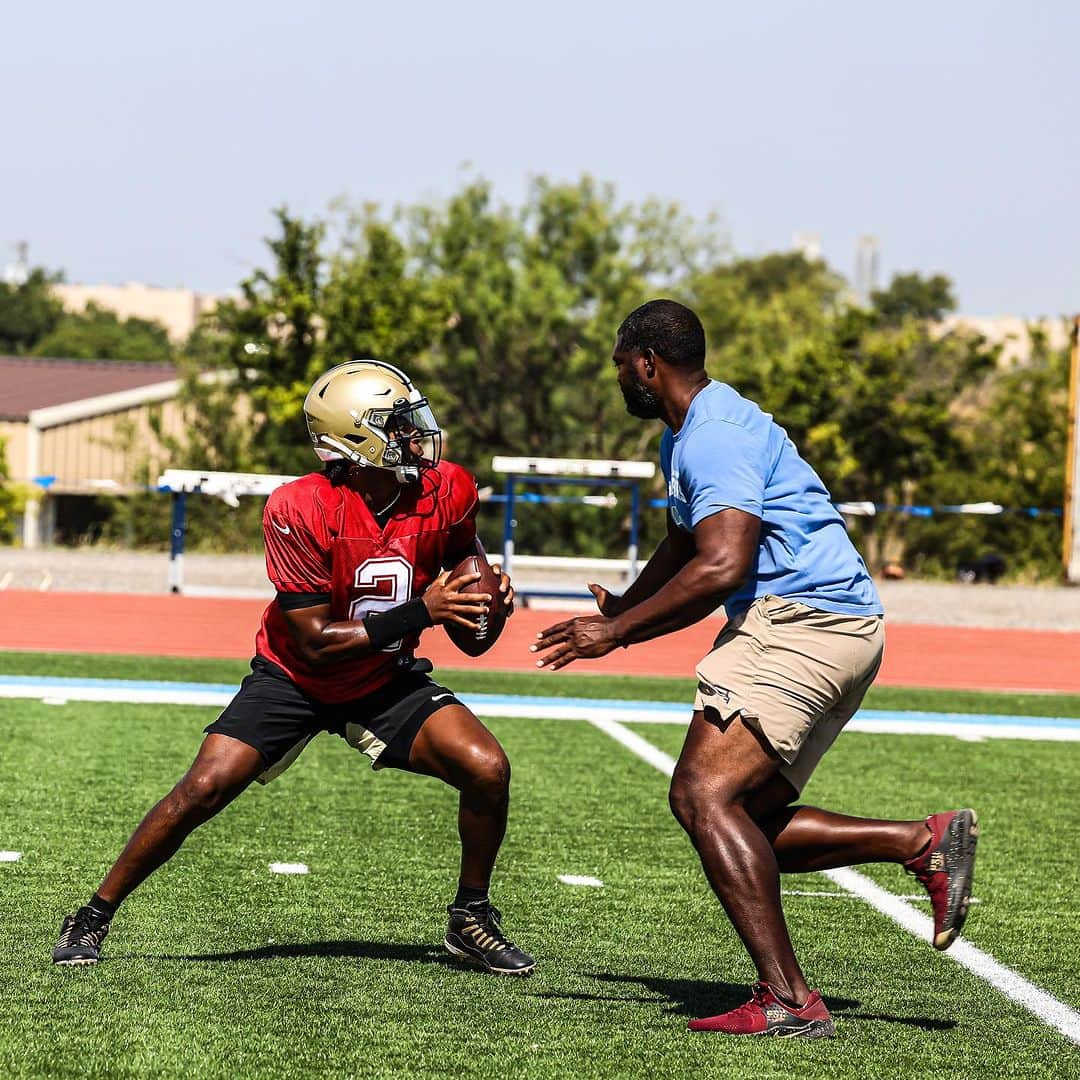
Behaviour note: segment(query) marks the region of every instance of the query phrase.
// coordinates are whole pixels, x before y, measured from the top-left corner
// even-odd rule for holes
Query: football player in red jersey
[[[490,876],[507,824],[510,766],[499,743],[452,691],[429,679],[430,663],[413,659],[423,629],[452,622],[475,628],[492,597],[463,591],[478,575],[449,578],[445,570],[476,550],[477,489],[473,478],[459,466],[441,460],[441,433],[426,402],[404,373],[387,364],[363,359],[334,367],[315,382],[304,401],[308,430],[324,469],[278,488],[267,501],[264,518],[267,569],[278,594],[264,612],[249,676],[221,715],[211,726],[192,766],[170,793],[147,814],[88,904],[64,919],[52,960],[65,965],[95,964],[114,912],[127,895],[174,854],[194,828],[213,817],[255,780],[268,783],[286,769],[315,735],[329,730],[371,759],[375,769],[389,766],[439,778],[460,791],[459,828],[462,850],[458,891],[450,908],[445,945],[451,953],[496,974],[528,975],[536,961],[506,938],[488,895]],[[508,608],[514,596],[505,574],[500,587]]]

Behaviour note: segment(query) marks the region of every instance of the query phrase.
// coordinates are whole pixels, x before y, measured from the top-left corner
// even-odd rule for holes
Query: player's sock
[[[464,908],[475,903],[486,902],[490,903],[488,889],[478,889],[459,883],[457,891],[453,904],[454,908]]]
[[[781,994],[773,987],[769,984],[774,996],[782,1005],[792,1011],[798,1011],[805,1007],[806,1002],[798,1003],[792,998]]]
[[[117,905],[112,903],[95,893],[86,907],[103,921],[109,922],[115,914]]]

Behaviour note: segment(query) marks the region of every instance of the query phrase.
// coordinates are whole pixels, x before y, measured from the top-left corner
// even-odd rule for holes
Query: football
[[[450,578],[465,574],[481,574],[480,579],[464,588],[465,593],[489,593],[493,598],[486,615],[480,618],[478,629],[474,631],[457,623],[445,623],[445,630],[456,647],[467,655],[474,657],[484,654],[497,640],[505,625],[507,614],[499,590],[500,576],[491,566],[482,552],[465,557],[450,572]]]

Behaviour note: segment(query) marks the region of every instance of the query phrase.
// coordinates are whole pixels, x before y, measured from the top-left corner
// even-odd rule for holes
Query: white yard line
[[[1040,1022],[1058,1031],[1075,1044],[1080,1045],[1080,1013],[965,940],[958,940],[944,955],[989,983],[1005,996],[1025,1008]],[[933,923],[930,917],[914,909],[906,901],[884,889],[850,867],[823,872],[834,884],[865,901],[914,936],[928,942],[932,936]],[[604,719],[590,722],[670,778],[674,770],[676,760],[618,722]]]
[[[0,863],[14,863],[20,861],[23,853],[16,851],[0,851]]]
[[[560,874],[557,879],[562,883],[572,886],[579,886],[599,888],[603,886],[603,881],[596,877],[587,875],[580,875]]]
[[[948,951],[946,956],[988,982],[1006,996],[1030,1011],[1041,1022],[1055,1029],[1080,1046],[1080,1013],[1030,982],[986,953],[964,940],[957,940]],[[850,868],[841,868],[823,872],[834,883],[858,896],[916,937],[927,939],[933,934],[933,921],[929,916],[915,910],[906,902]]]
[[[309,873],[309,868],[306,864],[300,863],[293,863],[275,862],[269,864],[269,868],[270,872],[275,874],[296,875],[305,875]]]
[[[611,737],[642,759],[669,777],[673,774],[676,762],[673,758],[619,722],[605,718],[590,720],[591,724]]]

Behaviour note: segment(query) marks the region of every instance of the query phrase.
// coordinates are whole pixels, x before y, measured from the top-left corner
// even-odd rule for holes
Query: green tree
[[[347,216],[341,246],[329,260],[329,272],[323,293],[321,313],[325,327],[325,352],[328,364],[360,359],[376,359],[408,370],[418,356],[431,347],[450,312],[445,293],[429,275],[411,264],[409,252],[393,221],[381,220],[375,207],[365,206],[360,213]]]
[[[845,282],[823,265],[792,254],[740,260],[700,275],[692,284],[691,299],[701,314],[710,339],[711,373],[730,382],[774,415],[839,500],[866,500],[888,504],[909,503],[919,496],[927,500],[934,494],[934,480],[946,470],[969,471],[971,447],[957,418],[957,405],[983,385],[995,355],[976,336],[937,333],[923,313],[865,311],[849,305]],[[904,557],[908,517],[886,515],[860,520],[861,543],[870,564]],[[936,292],[949,292],[948,281],[934,279]]]
[[[25,503],[24,495],[11,481],[6,453],[6,441],[0,437],[0,543],[11,543],[15,538],[15,529],[18,516],[22,513]]]
[[[489,481],[491,456],[502,453],[539,456],[633,457],[654,454],[660,429],[628,418],[611,370],[610,356],[616,328],[627,312],[659,289],[672,289],[696,267],[715,240],[708,229],[699,229],[671,206],[655,203],[639,206],[619,204],[612,188],[585,177],[573,184],[534,179],[522,208],[497,203],[487,182],[472,181],[444,206],[417,207],[410,213],[414,249],[421,271],[434,279],[449,305],[450,315],[441,325],[434,345],[416,364],[425,389],[448,419],[450,454]],[[601,553],[625,547],[625,530],[591,509],[547,507],[521,518],[521,542],[528,550]],[[656,530],[663,520],[656,516],[649,525]]]
[[[266,241],[273,261],[269,270],[258,270],[240,284],[241,298],[222,302],[210,317],[210,328],[200,343],[204,353],[236,372],[236,390],[245,393],[251,411],[245,422],[250,433],[252,460],[261,469],[276,472],[304,471],[310,466],[310,451],[303,439],[302,405],[308,386],[327,363],[320,329],[326,262],[322,249],[325,227],[321,222],[305,223],[282,207],[274,213],[280,232]]]
[[[954,409],[966,448],[961,468],[944,467],[933,481],[938,501],[946,503],[985,501],[1000,503],[1011,511],[998,516],[944,516],[911,522],[908,529],[914,569],[926,573],[953,575],[958,565],[992,553],[1004,556],[1010,576],[1028,579],[1056,579],[1060,573],[1063,518],[1048,511],[1062,508],[1064,494],[1069,354],[1068,348],[1052,349],[1042,328],[1031,326],[1032,352],[1024,362],[993,369],[977,396]]]
[[[157,322],[135,317],[122,319],[113,312],[90,302],[83,312],[64,313],[49,332],[37,340],[30,351],[37,356],[92,360],[102,359],[133,362],[172,362],[175,357],[175,351],[164,326]]]
[[[30,352],[39,341],[53,330],[63,315],[62,306],[52,293],[52,285],[61,279],[61,275],[50,273],[41,268],[34,268],[23,284],[11,284],[0,282],[0,353],[19,355]]]
[[[887,289],[871,292],[871,307],[885,324],[896,325],[909,318],[922,320],[937,321],[956,307],[952,283],[945,275],[937,274],[928,277],[915,273],[895,274]]]

